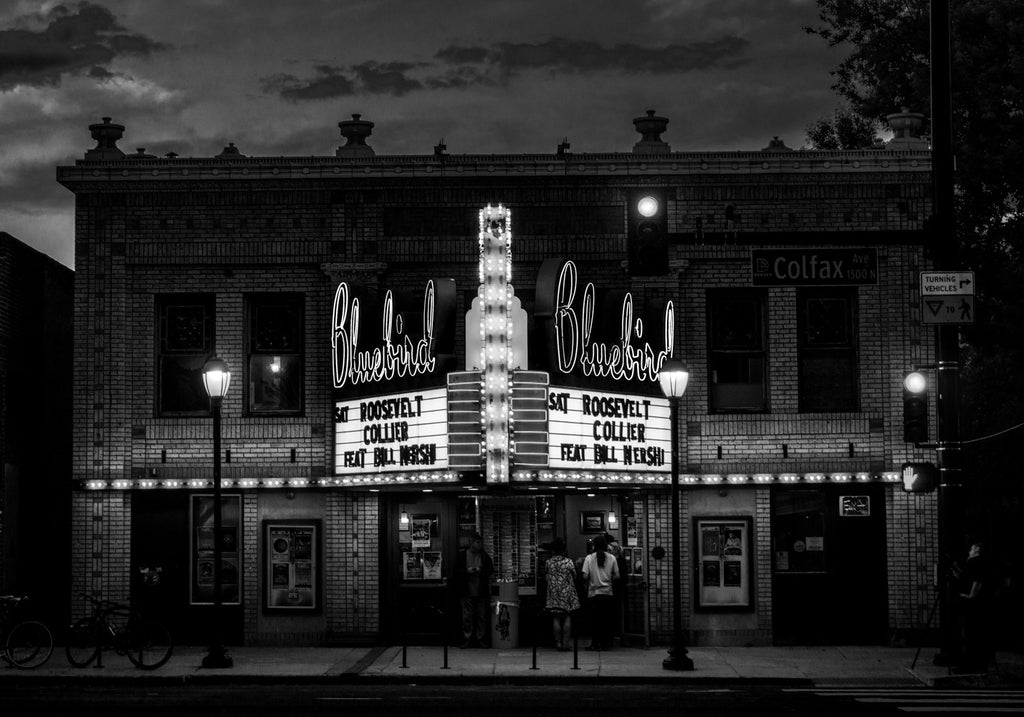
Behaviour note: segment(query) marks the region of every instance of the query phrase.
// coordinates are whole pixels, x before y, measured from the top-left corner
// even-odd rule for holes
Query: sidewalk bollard
[[[407,647],[403,642],[402,651],[402,663],[401,668],[405,669],[408,668],[407,661]]]
[[[578,638],[574,634],[573,639],[573,665],[572,670],[579,670],[580,668],[578,664]]]
[[[448,658],[448,645],[445,639],[443,647],[443,665],[441,669],[449,669]]]
[[[538,670],[537,661],[538,642],[537,627],[539,620],[536,608],[533,612],[530,628],[532,647],[532,666],[529,670]]]

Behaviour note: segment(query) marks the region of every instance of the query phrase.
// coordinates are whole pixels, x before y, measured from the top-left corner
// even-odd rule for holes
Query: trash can
[[[493,648],[517,648],[519,643],[519,625],[520,619],[519,612],[518,581],[513,579],[498,579],[498,594],[496,599],[492,599],[491,608],[492,637],[491,644]]]

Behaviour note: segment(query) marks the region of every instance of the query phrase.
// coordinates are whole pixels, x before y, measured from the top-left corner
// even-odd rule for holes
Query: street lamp
[[[693,660],[688,656],[683,637],[681,611],[681,578],[679,480],[679,402],[685,392],[689,377],[689,369],[681,359],[667,358],[663,363],[658,375],[661,389],[670,402],[671,438],[671,458],[672,480],[671,484],[672,514],[672,548],[673,618],[674,623],[672,643],[668,651],[669,657],[663,661],[663,668],[668,670],[685,671],[692,671],[694,666]]]
[[[213,638],[207,654],[202,661],[203,668],[229,668],[233,666],[233,660],[226,652],[222,638],[221,616],[222,608],[222,516],[221,493],[221,406],[223,399],[227,393],[230,381],[230,373],[226,361],[215,357],[207,360],[202,369],[204,387],[209,397],[213,416],[213,447],[214,457],[213,470],[214,492],[214,560],[213,571],[214,593]]]

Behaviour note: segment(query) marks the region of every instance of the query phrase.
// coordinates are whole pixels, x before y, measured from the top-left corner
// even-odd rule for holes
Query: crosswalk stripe
[[[912,688],[903,690],[881,689],[839,689],[833,690],[811,689],[804,689],[784,690],[788,693],[801,692],[807,692],[824,697],[892,696],[903,696],[910,697],[932,695],[947,698],[973,698],[1006,697],[1024,700],[1024,690],[937,690],[926,688]]]
[[[926,712],[930,713],[943,712],[956,712],[960,713],[964,712],[997,713],[1024,713],[1024,706],[1020,707],[991,707],[984,705],[977,705],[975,706],[950,706],[946,707],[926,706],[917,707],[909,706],[898,706],[897,709],[904,712]]]
[[[1010,698],[977,699],[963,698],[953,700],[946,698],[910,698],[914,704],[947,704],[951,702],[967,702],[971,703],[982,702],[986,704],[1018,704],[1024,708],[1024,697],[1014,699]],[[862,697],[856,699],[857,702],[868,703],[890,703],[894,701],[892,698],[880,697]]]
[[[947,713],[1024,714],[1024,691],[1000,689],[978,690],[952,690],[930,689],[923,686],[903,689],[883,688],[798,688],[782,690],[791,693],[810,693],[817,697],[847,699],[868,705],[886,704],[901,712],[914,713]]]

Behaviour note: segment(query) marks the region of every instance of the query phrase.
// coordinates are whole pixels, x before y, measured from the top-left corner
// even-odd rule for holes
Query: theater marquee
[[[335,474],[340,475],[351,475],[363,473],[413,471],[444,469],[448,467],[447,389],[441,388],[354,400],[336,401],[334,414],[335,428]]]
[[[653,397],[551,387],[548,394],[549,467],[559,469],[666,472],[671,470],[671,434],[670,409],[667,399]]]

